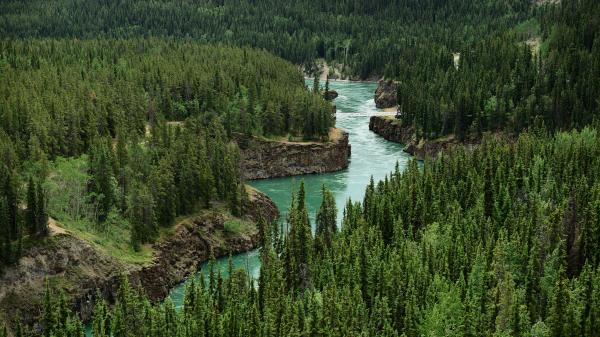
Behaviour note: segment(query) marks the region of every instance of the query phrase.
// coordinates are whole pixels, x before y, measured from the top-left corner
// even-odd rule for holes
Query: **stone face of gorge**
[[[397,84],[392,81],[379,80],[374,96],[374,100],[377,108],[383,109],[395,107],[397,104]]]
[[[153,246],[155,253],[150,264],[142,267],[125,263],[107,255],[87,242],[69,234],[58,234],[47,238],[44,245],[27,251],[21,259],[19,265],[8,269],[0,278],[0,321],[10,322],[17,312],[25,324],[31,325],[39,321],[42,313],[41,309],[46,277],[50,283],[63,289],[74,310],[80,313],[82,320],[88,320],[91,316],[97,289],[109,302],[113,302],[123,275],[127,276],[133,285],[143,287],[146,294],[154,301],[165,298],[172,287],[184,280],[187,276],[195,272],[202,263],[208,260],[212,250],[215,257],[225,256],[250,250],[258,246],[259,240],[258,230],[255,226],[241,233],[229,233],[224,230],[225,219],[222,214],[214,212],[208,214],[191,217],[176,225],[171,235],[162,239]],[[256,191],[251,191],[246,220],[254,221],[261,217],[269,222],[277,220],[278,214],[276,206],[266,195]],[[40,325],[35,324],[33,329],[40,329]]]
[[[413,136],[413,132],[412,128],[408,127],[404,127],[399,124],[399,121],[389,118],[382,116],[371,116],[369,123],[369,129],[387,140],[403,144],[407,144],[411,141]]]
[[[381,116],[371,116],[369,124],[369,129],[387,140],[403,144],[405,144],[404,151],[414,156],[418,159],[423,161],[426,157],[431,158],[435,158],[439,153],[460,143],[453,137],[447,137],[443,139],[431,140],[426,141],[422,139],[418,141],[415,137],[412,127],[402,126],[400,122],[392,118]]]
[[[251,140],[247,147],[242,150],[242,171],[245,179],[259,179],[316,173],[331,172],[344,169],[348,166],[351,148],[349,142],[347,132],[340,131],[340,137],[332,141],[323,143],[317,142],[293,142],[264,140],[255,138]]]

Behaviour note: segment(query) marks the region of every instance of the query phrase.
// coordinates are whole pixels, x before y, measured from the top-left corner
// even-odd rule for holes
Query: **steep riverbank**
[[[369,129],[387,140],[403,144],[405,145],[403,151],[416,157],[420,160],[427,158],[434,158],[441,152],[461,143],[451,135],[446,137],[432,140],[416,139],[414,135],[414,130],[409,126],[403,126],[400,121],[391,116],[371,116],[369,123]],[[467,143],[473,143],[472,141]]]
[[[348,167],[351,150],[348,133],[339,129],[331,129],[328,142],[292,142],[281,140],[271,140],[256,138],[250,140],[248,146],[241,150],[242,158],[242,171],[246,180],[261,179],[316,173],[332,172],[342,170]]]
[[[383,109],[396,108],[398,103],[397,104],[397,99],[398,83],[394,81],[382,79],[378,81],[378,84],[374,94],[374,100],[377,108]]]
[[[217,257],[248,251],[256,247],[259,241],[258,232],[255,223],[260,216],[269,221],[274,221],[278,216],[277,207],[267,196],[249,187],[250,201],[247,214],[243,219],[237,219],[219,211],[205,211],[182,220],[172,228],[170,232],[152,246],[153,254],[152,261],[146,265],[135,265],[123,262],[95,248],[93,244],[77,237],[68,232],[56,233],[45,240],[43,245],[29,250],[24,253],[19,265],[8,269],[0,278],[0,321],[11,322],[15,316],[19,315],[24,323],[30,325],[38,321],[42,313],[41,308],[46,279],[52,288],[63,289],[74,310],[80,313],[82,319],[89,319],[93,309],[94,298],[97,290],[109,301],[113,300],[121,280],[122,275],[126,275],[134,285],[142,286],[149,297],[153,300],[159,300],[167,296],[172,287],[197,270],[199,265],[210,258],[211,252]]]

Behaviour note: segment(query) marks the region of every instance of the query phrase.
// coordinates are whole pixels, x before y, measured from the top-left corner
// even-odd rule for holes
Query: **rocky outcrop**
[[[457,145],[462,144],[452,136],[447,137],[433,140],[427,140],[421,139],[418,141],[414,139],[407,143],[403,150],[404,151],[414,156],[419,160],[423,160],[426,158],[434,158],[444,151],[448,150]]]
[[[435,158],[441,153],[459,145],[470,147],[477,145],[482,141],[482,136],[478,137],[472,136],[467,138],[461,142],[452,135],[430,140],[420,139],[416,139],[412,128],[402,126],[401,122],[392,117],[386,116],[372,116],[369,123],[369,129],[388,140],[406,145],[402,150],[408,153],[420,160],[427,158]],[[493,134],[494,137],[510,140],[510,136],[502,133]]]
[[[97,287],[102,293],[112,288],[120,272],[129,272],[131,267],[101,252],[88,243],[69,234],[58,234],[46,239],[40,246],[34,247],[25,252],[19,262],[18,266],[7,269],[0,279],[0,319],[11,323],[17,314],[26,325],[32,325],[42,314],[41,309],[46,280],[54,287],[63,289],[68,297],[73,299],[73,307],[81,311],[83,317],[88,317],[92,305],[88,300],[88,294],[93,293]]]
[[[247,192],[249,196],[249,204],[246,208],[246,215],[247,219],[256,223],[262,219],[266,221],[267,223],[271,223],[277,220],[279,216],[279,212],[274,202],[265,194],[247,185]]]
[[[246,226],[240,232],[232,233],[225,230],[226,215],[215,211],[207,211],[200,215],[187,218],[175,226],[173,233],[153,245],[154,254],[151,263],[141,266],[124,262],[109,256],[99,249],[69,233],[57,234],[46,239],[41,246],[32,248],[25,252],[18,266],[10,268],[0,277],[0,321],[11,322],[17,314],[23,322],[39,330],[41,326],[33,324],[41,317],[41,302],[45,288],[46,278],[53,288],[63,289],[66,295],[71,301],[73,310],[78,311],[83,320],[88,320],[91,316],[97,291],[110,302],[113,301],[123,275],[127,276],[133,284],[142,287],[151,300],[160,300],[167,296],[171,288],[196,271],[199,265],[209,259],[211,252],[217,257],[247,251],[256,247],[259,243],[258,230],[252,222],[261,217],[267,221],[276,221],[278,214],[276,206],[267,196],[250,188],[249,195],[248,214],[245,219]]]
[[[329,101],[333,100],[338,97],[338,92],[334,90],[330,89],[330,90],[324,92],[324,99]]]
[[[338,129],[333,129],[330,133],[330,142],[300,142],[274,141],[255,138],[251,139],[247,147],[241,150],[242,158],[242,170],[245,179],[261,179],[315,173],[331,172],[341,170],[348,166],[350,153],[350,146],[347,133]]]
[[[373,131],[387,140],[403,144],[408,144],[412,139],[413,135],[413,131],[411,127],[405,127],[401,125],[400,121],[392,117],[388,116],[371,116],[369,123],[369,130]]]
[[[374,100],[377,108],[383,109],[388,108],[394,108],[397,104],[397,93],[398,87],[396,82],[390,80],[386,81],[384,80],[380,80],[376,89],[374,96]]]

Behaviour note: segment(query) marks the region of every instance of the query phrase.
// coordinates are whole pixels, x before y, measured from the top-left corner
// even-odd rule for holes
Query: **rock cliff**
[[[339,93],[335,90],[330,89],[330,90],[324,92],[324,98],[329,101],[333,100],[338,97]]]
[[[212,251],[216,257],[247,251],[256,247],[259,241],[258,230],[253,222],[261,217],[268,221],[277,220],[278,214],[276,206],[267,196],[250,188],[249,197],[248,213],[243,220],[246,225],[238,232],[229,232],[225,230],[226,216],[216,211],[208,211],[196,216],[188,217],[173,227],[171,234],[164,237],[152,246],[154,253],[151,263],[142,266],[126,263],[106,254],[85,241],[67,232],[48,237],[42,245],[25,252],[18,266],[10,268],[0,277],[0,321],[11,322],[18,313],[22,321],[38,330],[40,326],[34,323],[38,321],[42,313],[41,308],[46,278],[53,288],[62,288],[71,302],[73,310],[79,312],[82,319],[87,321],[91,316],[97,289],[109,302],[113,301],[123,275],[127,276],[133,285],[142,286],[149,298],[155,301],[167,296],[171,288],[196,271],[200,264],[208,260]]]
[[[247,147],[241,150],[242,156],[242,170],[245,179],[261,179],[315,173],[331,172],[341,170],[347,167],[351,149],[347,133],[338,129],[333,129],[330,133],[330,142],[300,142],[274,141],[255,138],[251,139]]]
[[[374,96],[374,100],[376,104],[376,107],[381,109],[390,108],[397,106],[397,93],[398,87],[396,82],[392,81],[379,80]]]
[[[481,143],[483,136],[478,136],[472,135],[460,142],[454,135],[449,135],[435,139],[426,140],[424,139],[416,139],[412,127],[402,126],[399,120],[385,116],[372,116],[369,123],[369,129],[388,140],[399,143],[404,144],[403,150],[421,160],[428,158],[436,158],[440,153],[459,145],[470,147],[476,146]],[[513,139],[510,135],[502,133],[496,133],[491,136],[507,140]]]
[[[387,140],[407,145],[412,139],[413,137],[413,131],[411,127],[405,127],[400,124],[400,122],[392,117],[384,116],[371,116],[369,123],[369,130],[373,131]]]

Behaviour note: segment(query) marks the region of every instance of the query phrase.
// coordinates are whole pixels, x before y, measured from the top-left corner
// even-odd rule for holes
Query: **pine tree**
[[[132,189],[132,192],[129,198],[128,209],[129,220],[131,224],[131,243],[135,250],[139,250],[139,246],[144,243],[151,242],[157,234],[156,218],[154,208],[154,201],[151,194],[146,186],[142,184],[139,184]]]
[[[200,198],[205,208],[210,208],[210,203],[213,196],[213,192],[215,184],[213,176],[205,149],[202,149],[200,153],[199,165],[200,165],[199,172],[200,170],[200,179],[199,184],[200,190],[199,192]]]
[[[316,249],[322,253],[325,248],[331,246],[333,236],[337,230],[337,209],[335,204],[335,200],[332,193],[323,184],[322,189],[322,201],[316,217],[315,245],[323,245],[326,247],[320,247]]]
[[[101,224],[105,219],[114,204],[115,198],[113,183],[113,172],[112,151],[105,140],[99,140],[93,148],[91,159],[90,167],[92,178],[91,183],[92,181],[91,191],[95,193],[97,201],[99,205],[98,220]]]
[[[305,196],[304,181],[302,181],[299,187],[297,208],[292,213],[291,232],[294,233],[293,251],[298,285],[302,290],[307,289],[311,284],[311,265],[313,244],[310,224],[307,210],[305,206]]]
[[[94,308],[93,314],[92,329],[94,337],[108,337],[109,335],[108,311],[105,303],[100,292],[97,292],[96,298],[96,302]]]
[[[38,199],[34,182],[32,177],[30,177],[28,185],[27,196],[27,200],[26,219],[25,219],[28,231],[30,235],[34,235],[38,233],[39,228],[38,227],[38,221],[37,217],[38,213],[37,205]]]
[[[35,217],[36,219],[36,224],[37,232],[46,237],[49,233],[48,228],[48,215],[46,209],[46,201],[45,192],[41,184],[38,183],[36,191],[37,197],[37,204]]]
[[[49,282],[50,281],[46,280],[46,288],[44,296],[43,307],[43,322],[44,336],[47,337],[53,336],[54,332],[57,327],[57,318],[55,314],[55,303],[52,292],[50,288]]]
[[[7,219],[9,231],[9,241],[14,241],[20,239],[19,224],[19,217],[18,206],[19,202],[18,193],[18,185],[15,173],[9,173],[5,181],[5,189],[7,213],[8,216]]]

